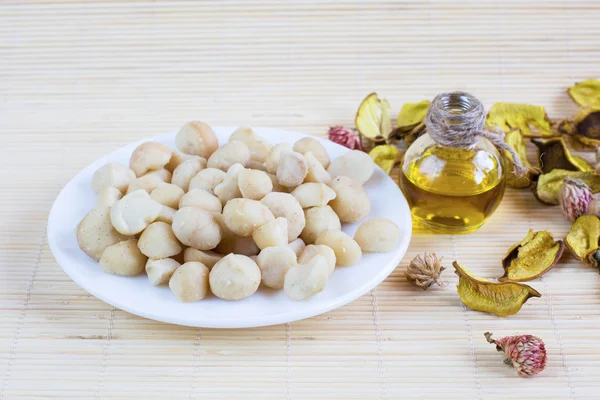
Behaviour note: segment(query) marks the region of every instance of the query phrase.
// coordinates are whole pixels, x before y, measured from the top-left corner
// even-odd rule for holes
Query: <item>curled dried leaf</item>
[[[600,106],[600,81],[596,79],[589,79],[584,81],[577,83],[568,89],[568,93],[575,102],[579,105],[583,107],[594,106]]]
[[[558,129],[560,133],[569,134],[580,143],[586,146],[596,147],[600,145],[600,105],[596,105],[581,109],[572,117],[561,122],[559,125]]]
[[[459,277],[459,282],[457,288],[458,294],[465,305],[471,309],[491,313],[503,317],[510,315],[516,314],[527,300],[532,297],[541,297],[541,294],[529,286],[521,283],[511,282],[491,282],[475,276],[467,269],[456,262],[453,262],[455,272]]]
[[[599,249],[600,233],[600,220],[595,215],[585,215],[576,219],[565,239],[566,245],[575,257],[579,260],[586,260],[588,264],[595,265],[593,259],[594,253]]]
[[[498,281],[508,281],[519,282],[532,280],[542,275],[551,269],[559,261],[564,249],[564,245],[562,240],[555,241],[552,235],[546,231],[535,232],[530,229],[528,234],[521,242],[516,244],[511,247],[502,262],[505,273]]]
[[[506,182],[509,187],[516,188],[524,188],[531,185],[533,177],[539,175],[539,170],[531,165],[531,164],[527,158],[525,141],[522,133],[520,129],[513,129],[506,134],[504,141],[514,149],[521,162],[529,171],[523,176],[518,176],[514,173],[515,169],[515,166],[512,155],[508,151],[504,151],[503,164],[505,170],[507,171]]]
[[[355,119],[355,124],[358,131],[362,136],[376,143],[384,143],[389,137],[392,130],[391,113],[389,103],[384,99],[379,99],[376,93],[371,93],[364,99],[358,109]]]
[[[380,145],[374,147],[369,153],[374,162],[388,174],[389,174],[396,163],[398,158],[399,152],[394,146],[390,145]]]
[[[394,129],[393,134],[396,138],[404,140],[407,147],[411,145],[421,134],[425,132],[425,118],[430,105],[430,100],[423,100],[416,103],[404,103],[398,115],[397,122],[397,128]]]
[[[555,169],[559,169],[573,171],[592,171],[594,170],[588,162],[580,157],[574,156],[571,154],[563,138],[561,137],[554,137],[556,138],[540,139],[532,139],[532,142],[538,147],[542,173],[548,173]]]
[[[600,192],[600,176],[590,171],[571,171],[560,169],[555,169],[548,173],[541,174],[538,179],[534,192],[537,199],[543,203],[555,205],[559,204],[558,194],[561,189],[564,182],[565,178],[569,177],[573,179],[579,179],[588,186],[589,186],[593,193],[597,193]]]
[[[547,115],[544,107],[526,104],[495,103],[490,110],[487,116],[486,125],[490,127],[500,127],[504,132],[508,132],[519,127],[525,137],[541,137],[554,135],[551,131],[551,122]]]

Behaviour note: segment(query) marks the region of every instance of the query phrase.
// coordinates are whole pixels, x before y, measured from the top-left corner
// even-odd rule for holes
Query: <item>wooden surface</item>
[[[528,191],[509,191],[494,217],[477,233],[457,237],[434,235],[416,230],[409,252],[395,272],[373,292],[340,309],[312,319],[266,328],[238,330],[194,329],[153,322],[113,309],[80,289],[62,271],[48,250],[45,227],[49,207],[61,188],[76,172],[98,157],[136,139],[174,130],[188,120],[199,119],[214,124],[242,124],[288,128],[322,136],[330,124],[351,125],[360,99],[373,90],[387,97],[396,112],[403,102],[431,98],[439,92],[458,89],[472,92],[488,106],[495,101],[525,102],[545,105],[551,117],[560,118],[576,110],[563,91],[573,82],[598,75],[600,60],[600,4],[593,1],[361,1],[326,2],[280,1],[3,1],[0,7],[0,399],[66,398],[81,399],[333,399],[598,399],[600,375],[600,276],[566,254],[554,270],[532,284],[544,297],[530,300],[519,314],[503,319],[464,308],[455,292],[456,276],[449,269],[443,275],[444,286],[424,292],[409,285],[403,276],[407,261],[423,250],[443,255],[448,266],[455,258],[486,278],[501,276],[500,258],[512,243],[520,240],[531,226],[563,237],[570,227],[557,208],[541,207]],[[549,352],[548,368],[532,379],[520,379],[482,335],[489,330],[499,336],[527,332],[544,338]]]

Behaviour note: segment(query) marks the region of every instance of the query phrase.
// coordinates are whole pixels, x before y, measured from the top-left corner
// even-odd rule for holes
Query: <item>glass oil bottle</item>
[[[428,132],[415,141],[406,152],[399,175],[399,183],[409,203],[414,220],[434,231],[445,233],[466,233],[474,231],[481,227],[497,208],[502,199],[506,187],[500,154],[494,145],[484,137],[473,135],[473,142],[464,147],[442,145],[430,135],[428,123]],[[445,123],[450,126],[462,123],[461,116],[473,112],[476,106],[483,111],[483,107],[475,97],[463,92],[453,92],[438,96],[431,106],[443,107],[444,112],[453,116]],[[465,127],[454,126],[460,130]],[[453,134],[451,130],[445,135]]]

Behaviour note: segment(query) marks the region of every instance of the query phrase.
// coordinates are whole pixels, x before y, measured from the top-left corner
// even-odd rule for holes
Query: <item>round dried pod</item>
[[[334,251],[338,265],[345,266],[349,266],[354,264],[359,261],[362,255],[362,252],[360,247],[356,241],[345,233],[339,230],[332,230],[321,233],[317,238],[315,242],[318,245],[324,245],[329,247]]]
[[[214,152],[208,160],[207,165],[210,168],[215,168],[226,171],[233,165],[238,163],[245,167],[250,159],[250,152],[247,146],[242,141],[235,140],[225,144]]]
[[[114,203],[110,210],[110,220],[115,229],[122,234],[127,235],[134,235],[141,232],[151,223],[157,218],[160,213],[163,206],[150,198],[149,194],[143,190],[138,190],[124,196],[122,199]]]
[[[197,121],[193,121],[185,124],[176,135],[175,140],[176,147],[182,152],[187,154],[200,156],[206,158],[210,157],[218,148],[218,140],[212,128],[207,124]]]
[[[206,191],[201,189],[193,189],[186,193],[181,199],[179,204],[179,208],[188,207],[194,207],[201,208],[210,212],[214,212],[219,213],[222,211],[222,206],[221,202],[217,197]]]
[[[214,188],[214,193],[219,199],[223,205],[228,201],[232,199],[242,197],[238,184],[239,178],[240,173],[245,169],[241,164],[238,163],[231,166],[227,172],[225,179],[219,184]]]
[[[336,264],[336,259],[335,252],[329,246],[321,245],[309,245],[304,248],[301,254],[298,258],[298,263],[303,264],[308,264],[314,257],[319,256],[323,256],[327,260],[329,268],[329,275],[333,274]]]
[[[143,254],[152,259],[158,259],[167,258],[178,254],[182,251],[182,247],[173,232],[170,225],[164,222],[153,222],[142,233],[138,241],[138,247]]]
[[[213,195],[215,187],[219,185],[226,177],[226,172],[220,170],[215,168],[206,168],[197,173],[192,179],[189,184],[189,190],[198,189],[206,190]]]
[[[196,158],[204,160],[204,164],[206,164],[206,159],[203,158],[198,156],[186,154],[184,153],[173,152],[173,153],[169,162],[166,166],[165,164],[165,169],[166,169],[172,173],[173,173],[177,166],[178,166],[183,162],[187,160]]]
[[[295,253],[288,246],[276,246],[263,249],[259,254],[256,260],[257,265],[260,268],[263,284],[270,288],[277,289],[283,288],[285,275],[289,269],[297,264]]]
[[[299,202],[303,209],[317,206],[325,206],[336,197],[336,192],[328,186],[322,183],[304,183],[295,188],[291,193]]]
[[[243,237],[250,237],[255,230],[266,223],[275,219],[271,211],[266,206],[255,200],[241,198],[228,201],[223,210],[223,219],[228,228],[237,235]]]
[[[294,151],[304,155],[310,151],[314,156],[324,168],[328,167],[330,163],[330,159],[327,151],[320,141],[314,138],[310,137],[306,137],[297,141],[293,146]]]
[[[257,170],[245,169],[238,174],[238,186],[242,196],[249,199],[258,200],[262,199],[264,196],[272,191],[273,185],[270,178],[266,172]]]
[[[106,187],[100,191],[99,191],[96,199],[95,208],[110,208],[114,203],[122,198],[123,194],[118,188],[114,187]]]
[[[321,207],[314,207],[305,210],[305,216],[306,224],[300,236],[306,244],[313,244],[320,234],[326,231],[337,231],[341,230],[341,223],[339,218],[330,206],[323,206]]]
[[[239,254],[247,256],[253,256],[258,254],[260,250],[251,237],[245,238],[234,236],[225,236],[214,250],[220,254]]]
[[[175,260],[171,258],[165,258],[163,259],[148,259],[146,263],[145,269],[150,283],[155,286],[167,284],[175,271],[181,264]]]
[[[161,210],[155,221],[162,222],[164,222],[170,225],[172,224],[173,220],[174,217],[177,210],[174,208],[169,207],[165,206],[162,206]]]
[[[368,195],[362,186],[353,181],[350,177],[340,176],[332,179],[329,186],[336,192],[336,197],[329,204],[337,214],[343,223],[353,223],[359,221],[368,216],[371,210],[371,203]]]
[[[395,249],[400,239],[400,230],[396,223],[386,218],[373,218],[361,224],[358,228],[354,236],[354,240],[358,243],[363,252],[389,252]]]
[[[297,199],[289,193],[277,193],[273,192],[266,195],[260,202],[269,208],[269,209],[275,217],[282,217],[287,219],[288,227],[288,242],[295,240],[300,234],[304,228],[306,223],[303,209]]]
[[[295,253],[298,258],[306,247],[306,245],[302,239],[298,238],[288,243],[288,247]]]
[[[172,228],[175,235],[180,242],[187,246],[202,250],[210,250],[216,247],[221,240],[221,230],[218,223],[210,212],[199,208],[191,207],[184,207],[177,211],[173,220]]]
[[[184,262],[189,262],[193,261],[200,262],[206,266],[210,269],[224,256],[213,251],[203,251],[188,247],[184,252]]]
[[[208,294],[209,284],[209,271],[206,266],[199,262],[187,262],[176,269],[169,281],[169,287],[178,299],[183,302],[193,302],[201,300]]]
[[[98,193],[106,187],[114,187],[124,193],[127,189],[130,183],[136,179],[135,173],[129,168],[119,163],[109,163],[99,168],[94,174],[92,180],[92,187],[94,191]]]
[[[319,161],[315,158],[311,151],[305,153],[304,156],[307,162],[308,172],[305,178],[305,182],[310,182],[323,183],[328,184],[331,180],[331,176]]]
[[[306,300],[324,289],[327,283],[329,275],[329,267],[326,259],[322,256],[318,255],[311,259],[308,264],[299,264],[289,269],[285,276],[284,283],[284,291],[287,296],[293,300],[298,301]]]
[[[165,182],[157,176],[153,175],[146,175],[148,176],[143,176],[132,181],[128,187],[126,194],[129,194],[138,190],[144,190],[149,194],[155,189],[165,184]]]
[[[286,143],[280,143],[282,144],[277,144],[271,148],[267,156],[265,163],[267,171],[271,174],[276,174],[281,156],[281,155],[285,153],[289,153],[293,152],[292,146]]]
[[[147,142],[138,146],[134,151],[130,159],[130,167],[135,173],[137,177],[140,177],[148,172],[148,171],[160,169],[169,163],[172,155],[172,150],[160,143],[156,142]]]
[[[150,194],[150,198],[159,203],[165,206],[177,209],[179,207],[179,203],[181,199],[185,193],[182,188],[176,185],[172,184],[164,184],[154,189]]]
[[[141,177],[151,176],[155,176],[162,180],[162,181],[166,183],[170,183],[172,178],[172,173],[167,170],[164,168],[160,168],[162,169],[153,170],[148,172]]]
[[[261,273],[259,267],[253,260],[246,256],[234,254],[230,254],[218,261],[210,272],[209,279],[211,291],[218,297],[225,300],[240,300],[249,297],[257,291],[261,280]]]
[[[271,148],[271,145],[254,133],[254,131],[249,127],[240,127],[234,131],[229,138],[229,142],[236,140],[238,140],[246,144],[250,151],[251,160],[253,160],[260,163],[264,162]]]
[[[116,275],[123,276],[134,276],[138,275],[144,271],[146,260],[147,262],[147,257],[141,253],[138,247],[138,241],[134,239],[129,239],[110,246],[106,248],[101,257],[99,263],[105,272]]]
[[[77,227],[76,235],[79,247],[86,254],[90,257],[99,260],[107,247],[128,239],[129,237],[120,233],[114,229],[110,219],[109,208],[104,207],[94,209],[87,213]]]
[[[193,158],[183,162],[174,170],[172,179],[171,183],[176,185],[183,189],[186,193],[188,190],[191,182],[194,177],[206,167],[206,161],[202,158]]]
[[[359,184],[362,185],[371,177],[375,169],[375,164],[372,158],[367,153],[357,150],[352,150],[333,160],[327,170],[333,179],[334,178],[340,176],[346,176],[352,179]]]
[[[285,153],[281,155],[276,175],[280,184],[286,187],[295,187],[302,184],[308,172],[308,167],[304,156],[299,153],[294,152],[290,153]]]
[[[287,221],[285,218],[279,217],[274,220],[266,223],[258,228],[253,232],[252,237],[257,246],[262,250],[268,247],[277,246],[286,246],[288,243],[288,230]]]

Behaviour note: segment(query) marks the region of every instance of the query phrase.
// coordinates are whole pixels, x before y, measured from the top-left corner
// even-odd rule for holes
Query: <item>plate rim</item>
[[[406,253],[412,238],[412,218],[406,199],[398,186],[389,175],[376,166],[394,185],[399,192],[401,200],[409,211],[407,222],[407,233],[402,237],[394,256],[385,267],[364,284],[355,289],[337,297],[325,306],[296,310],[292,313],[288,312],[281,312],[264,316],[251,323],[246,320],[221,319],[216,323],[200,320],[192,321],[175,316],[169,316],[155,315],[145,310],[130,306],[112,298],[94,286],[89,284],[71,269],[63,266],[72,262],[64,258],[55,236],[51,234],[59,216],[57,209],[60,200],[65,193],[67,186],[73,183],[80,176],[92,169],[97,169],[103,158],[127,146],[139,145],[145,142],[176,135],[175,131],[145,138],[125,144],[95,160],[77,173],[64,185],[52,204],[48,217],[46,231],[49,247],[57,263],[70,279],[82,289],[110,306],[144,318],[160,322],[184,326],[210,328],[232,329],[261,327],[293,322],[321,315],[350,303],[373,290],[395,270]],[[285,129],[253,126],[256,131],[264,130],[277,131],[302,137],[312,137],[322,142],[328,142],[326,139],[316,136]],[[214,126],[212,129],[233,131],[238,126]],[[336,146],[344,147],[336,143],[329,142]]]

